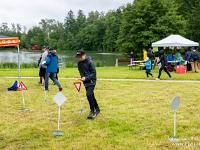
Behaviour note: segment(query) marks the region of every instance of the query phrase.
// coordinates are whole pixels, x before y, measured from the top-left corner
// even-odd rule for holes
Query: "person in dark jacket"
[[[42,72],[42,68],[39,68],[39,64],[40,64],[42,58],[42,54],[41,53],[39,60],[38,61],[38,65],[39,73],[40,81],[37,83],[42,84],[42,76],[43,76]]]
[[[160,62],[159,60],[158,64],[161,63],[161,66],[159,70],[158,78],[156,78],[156,80],[160,80],[161,73],[163,69],[164,69],[164,70],[168,75],[171,79],[171,76],[166,67],[167,65],[167,57],[164,53],[164,50],[160,50],[159,52],[160,56]]]
[[[152,70],[153,60],[155,55],[154,52],[152,48],[149,48],[147,54],[147,55],[151,62],[151,68]]]
[[[96,99],[94,93],[94,91],[96,83],[96,70],[93,62],[91,58],[87,56],[83,50],[78,50],[75,57],[79,59],[78,64],[78,68],[81,78],[80,80],[82,81],[85,87],[86,91],[86,95],[89,103],[90,109],[90,113],[87,118],[90,119],[92,119],[97,116],[100,112],[100,110]]]
[[[43,62],[44,65],[48,67],[46,68],[45,81],[45,90],[49,90],[48,87],[48,80],[50,76],[51,76],[55,84],[58,86],[60,92],[61,90],[62,92],[62,88],[60,84],[56,78],[57,69],[58,65],[58,58],[55,52],[52,51],[52,47],[49,46],[47,47],[48,53],[46,61]]]
[[[130,55],[130,64],[134,64],[135,55],[133,51],[130,51],[132,52],[127,55]],[[126,52],[126,54],[127,54],[127,53]]]
[[[186,62],[186,66],[188,71],[191,71],[191,65],[188,60],[189,60],[189,56],[191,55],[189,50],[187,49],[186,48],[185,53],[184,59]]]
[[[197,62],[199,60],[199,56],[198,53],[194,48],[193,46],[191,49],[191,51],[188,57],[187,62],[189,62],[191,64],[192,72],[198,73],[198,69]],[[195,57],[192,55],[196,54],[198,58],[196,61],[193,57]]]

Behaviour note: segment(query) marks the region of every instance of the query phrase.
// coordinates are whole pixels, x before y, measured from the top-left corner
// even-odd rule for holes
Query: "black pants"
[[[171,78],[171,76],[166,67],[165,66],[161,66],[159,70],[158,78],[160,78],[162,70],[163,70],[167,73],[170,78]]]
[[[191,64],[187,62],[187,66],[186,64],[187,68],[187,70],[190,71],[192,70]]]
[[[92,86],[85,87],[86,91],[86,95],[90,106],[90,109],[93,113],[95,109],[99,109],[99,108],[98,104],[94,95],[94,90],[95,86],[96,85]]]
[[[45,80],[46,68],[40,68],[40,74],[41,76],[39,77],[43,77]]]
[[[147,78],[149,75],[153,76],[152,72],[151,74],[151,69],[146,69],[146,74]]]

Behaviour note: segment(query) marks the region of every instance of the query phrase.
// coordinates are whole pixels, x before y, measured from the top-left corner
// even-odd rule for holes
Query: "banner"
[[[11,46],[18,46],[19,44],[19,38],[17,37],[10,37],[6,38],[0,38],[0,47]]]

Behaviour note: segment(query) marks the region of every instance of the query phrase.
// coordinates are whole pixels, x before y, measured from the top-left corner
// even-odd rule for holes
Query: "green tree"
[[[138,53],[142,53],[142,50],[151,46],[152,42],[154,42],[163,38],[171,34],[179,34],[183,35],[185,34],[185,30],[186,22],[182,16],[177,13],[178,6],[175,4],[173,0],[172,1],[164,0],[136,0],[131,4],[127,4],[127,8],[126,6],[123,16],[122,25],[120,29],[120,34],[117,42],[119,46],[121,51],[126,52],[134,51]]]
[[[118,48],[116,42],[119,34],[121,23],[123,12],[123,7],[118,8],[116,11],[111,11],[106,14],[105,19],[105,27],[106,25],[105,36],[103,38],[103,46],[104,50],[109,51],[118,51]]]
[[[45,44],[44,40],[45,42],[44,38],[45,40],[45,34],[41,28],[36,26],[35,26],[29,30],[26,37],[26,47],[28,48],[32,48],[32,45],[33,47],[36,43],[40,48]]]
[[[5,35],[12,36],[12,35],[8,26],[8,23],[4,22],[3,22],[0,27],[0,33]]]
[[[183,15],[187,20],[186,33],[186,37],[192,40],[200,42],[200,25],[199,21],[200,17],[200,11],[199,13],[200,7],[200,1],[198,0],[175,0],[179,6],[179,13]]]

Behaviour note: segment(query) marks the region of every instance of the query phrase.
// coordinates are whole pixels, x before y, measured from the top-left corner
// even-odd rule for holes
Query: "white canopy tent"
[[[152,43],[152,47],[180,47],[195,46],[199,46],[199,43],[189,40],[179,35],[171,35],[159,41]]]

